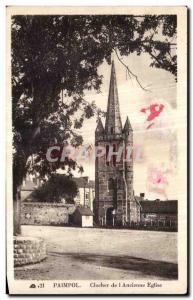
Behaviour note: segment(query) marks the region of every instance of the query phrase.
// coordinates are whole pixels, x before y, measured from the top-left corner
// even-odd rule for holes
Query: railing
[[[128,223],[123,225],[120,221],[120,223],[115,223],[113,227],[113,225],[104,226],[100,225],[96,227],[107,228],[121,229],[140,230],[159,231],[177,232],[178,230],[178,225],[176,221],[163,222],[159,221],[160,222],[147,222],[133,223],[135,222]]]

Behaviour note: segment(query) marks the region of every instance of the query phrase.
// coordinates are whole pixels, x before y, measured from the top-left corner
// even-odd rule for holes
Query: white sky
[[[142,146],[145,155],[143,162],[134,162],[134,185],[135,195],[141,192],[145,192],[147,197],[151,199],[159,198],[162,199],[177,199],[178,192],[175,183],[177,174],[175,162],[172,163],[170,157],[170,148],[175,142],[176,127],[182,125],[175,122],[176,110],[176,90],[177,86],[173,75],[166,71],[150,67],[151,58],[146,54],[139,56],[133,54],[123,58],[124,63],[137,75],[142,85],[149,88],[150,92],[143,91],[134,78],[131,80],[126,74],[126,69],[118,60],[114,54],[114,57],[121,115],[123,126],[127,116],[129,117],[134,133],[134,144]],[[106,111],[107,107],[108,93],[111,67],[105,61],[99,68],[98,72],[103,76],[103,83],[101,89],[101,93],[92,92],[86,93],[86,99],[90,102],[95,101],[98,107]],[[164,185],[165,195],[155,192],[150,192],[147,185],[148,169],[152,167],[163,171],[169,169],[170,171],[166,174],[167,178],[168,184]],[[147,115],[140,112],[140,109],[155,103],[161,103],[165,106],[163,111],[158,118],[155,119],[155,123],[152,129],[147,130],[146,128],[149,123],[146,121]],[[84,139],[84,144],[94,144],[95,131],[96,125],[96,116],[88,120],[85,120],[84,124],[80,131]],[[91,179],[95,179],[95,167],[94,162],[88,161],[84,161],[82,164],[84,168],[83,176],[87,176]],[[157,187],[161,188],[161,183]]]

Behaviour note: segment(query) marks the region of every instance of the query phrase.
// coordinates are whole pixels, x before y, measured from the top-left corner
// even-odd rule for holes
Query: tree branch
[[[148,88],[143,87],[138,78],[137,75],[134,74],[129,68],[120,58],[115,48],[114,50],[118,59],[121,63],[123,66],[124,64],[124,66],[127,70],[129,75],[131,76],[132,75],[134,77],[138,84],[141,88],[142,89],[145,91],[151,91],[147,89]]]

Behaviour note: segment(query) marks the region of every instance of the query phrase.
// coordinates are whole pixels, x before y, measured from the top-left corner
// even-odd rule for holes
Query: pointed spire
[[[108,102],[107,113],[105,126],[105,130],[107,134],[121,134],[122,130],[122,125],[121,121],[119,105],[118,94],[115,69],[114,62],[115,61],[112,61],[111,74],[109,91]]]
[[[99,118],[97,124],[96,130],[95,133],[99,135],[104,133],[104,128],[102,123],[101,118]]]
[[[127,116],[123,131],[125,133],[130,133],[128,132],[133,131],[129,120],[128,116]]]

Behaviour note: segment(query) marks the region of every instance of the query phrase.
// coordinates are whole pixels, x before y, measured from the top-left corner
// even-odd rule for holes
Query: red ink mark
[[[167,174],[173,173],[171,168],[163,169],[165,170],[158,168],[154,167],[150,167],[148,170],[147,184],[147,188],[149,192],[153,192],[155,193],[164,195],[166,198],[167,194],[166,192],[166,188],[168,185]]]
[[[150,129],[154,124],[155,123],[150,123],[152,124],[148,125],[146,129]]]
[[[163,110],[164,109],[164,105],[163,104],[157,105],[159,104],[152,104],[151,106],[150,104],[149,111],[150,109],[150,114],[147,119],[147,121],[151,121],[156,117],[158,117]]]
[[[168,182],[165,175],[165,172],[161,170],[154,168],[150,170],[149,175],[149,181],[154,184],[168,184]]]
[[[148,116],[146,120],[148,121],[152,121],[153,120],[160,115],[160,114],[163,110],[164,109],[164,105],[162,104],[158,105],[160,104],[151,104],[151,105],[145,108],[142,108],[139,112],[146,113],[148,109],[150,113]],[[152,124],[148,125],[146,129],[148,129],[152,127],[154,123],[150,123]]]

